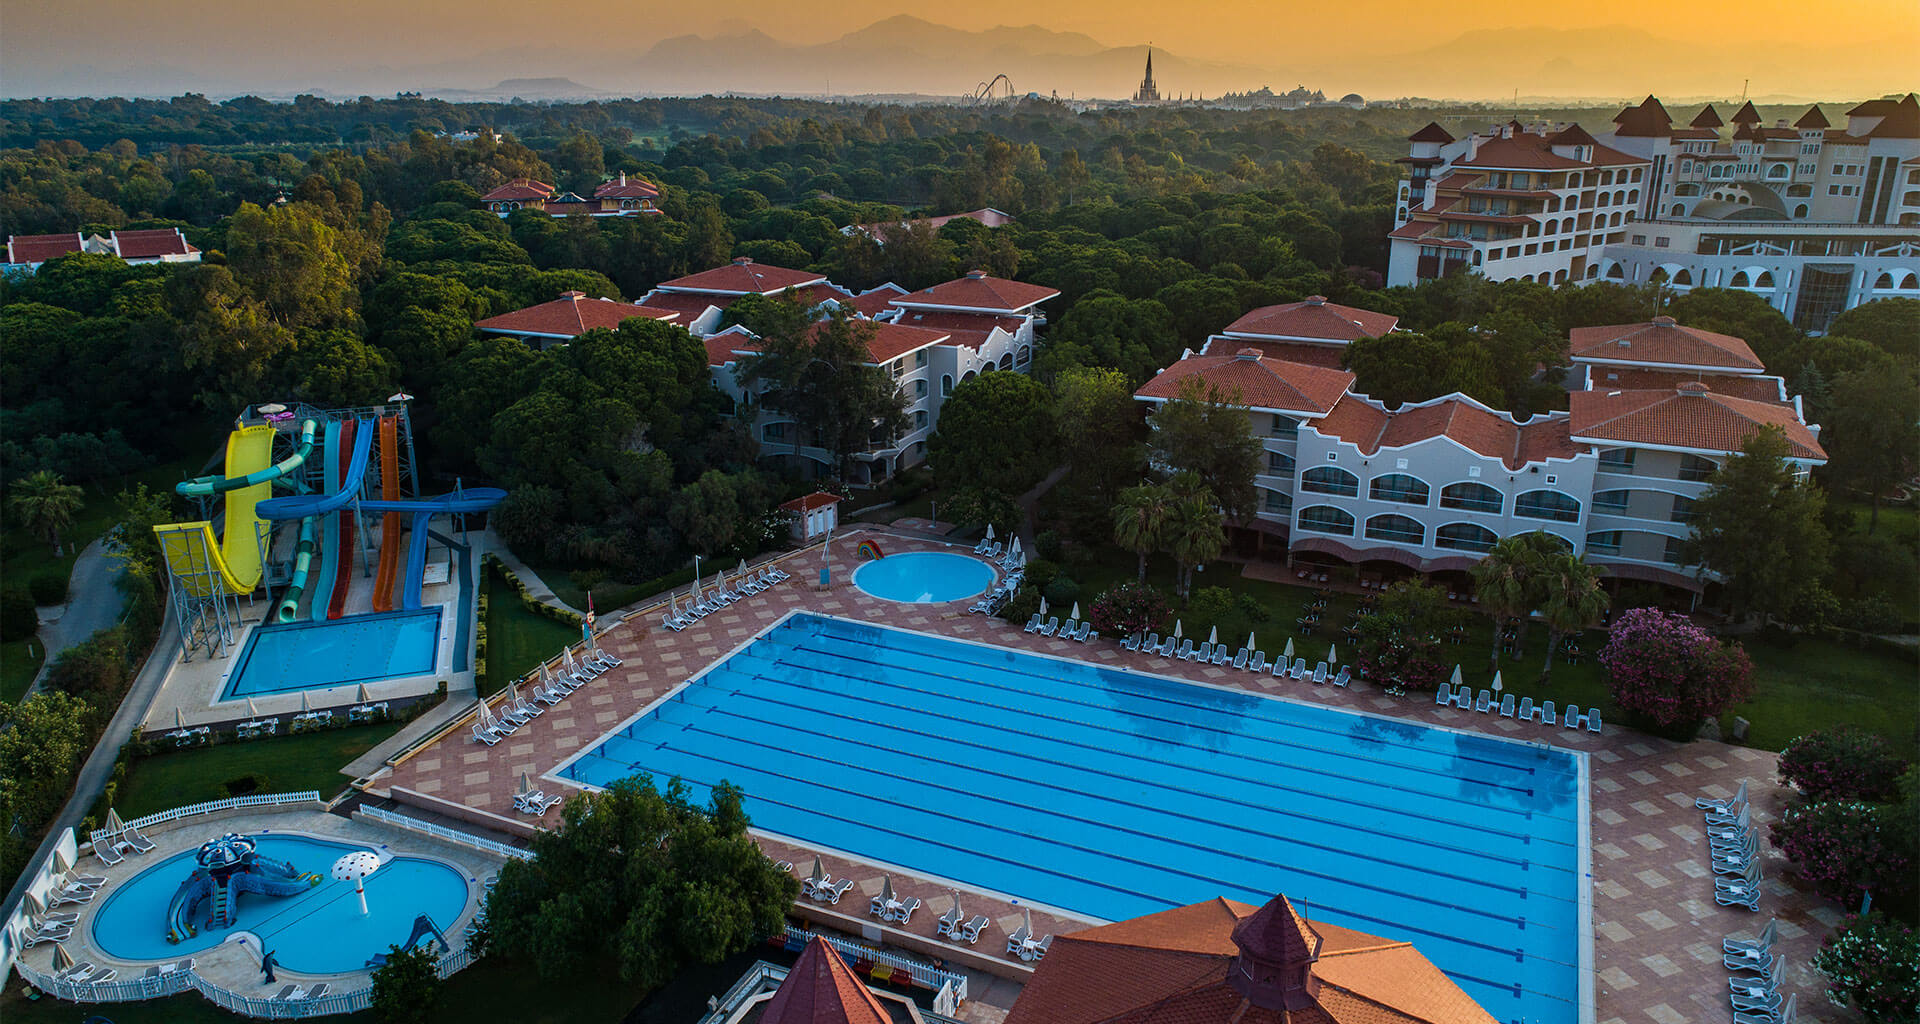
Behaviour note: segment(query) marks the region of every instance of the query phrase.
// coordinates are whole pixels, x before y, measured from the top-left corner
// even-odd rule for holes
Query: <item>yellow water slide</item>
[[[256,504],[270,496],[272,483],[270,479],[224,492],[224,536],[217,544],[211,523],[204,521],[155,526],[163,555],[174,578],[196,596],[212,596],[216,587],[232,594],[249,594],[259,585],[262,575],[262,548],[268,528],[256,513]],[[269,468],[276,431],[271,425],[258,424],[241,427],[229,436],[224,474],[229,479],[246,477]]]

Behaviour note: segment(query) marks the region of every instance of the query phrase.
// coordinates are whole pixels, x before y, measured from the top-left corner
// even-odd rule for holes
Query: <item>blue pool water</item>
[[[699,797],[722,779],[742,786],[755,827],[862,858],[1112,921],[1222,896],[1256,905],[1283,891],[1310,917],[1413,943],[1501,1021],[1576,1020],[1581,941],[1580,760],[1571,753],[838,619],[796,614],[564,766],[560,774],[596,786],[639,772],[686,779]]]
[[[93,940],[107,955],[132,960],[157,960],[182,957],[219,945],[231,929],[255,933],[286,970],[320,974],[362,970],[368,957],[408,939],[416,915],[427,914],[442,930],[450,927],[467,906],[469,888],[466,876],[442,862],[412,857],[396,857],[365,880],[369,913],[362,916],[353,883],[328,879],[332,864],[342,855],[363,847],[298,836],[259,835],[257,853],[289,862],[299,871],[317,873],[325,880],[303,893],[282,898],[243,892],[238,898],[236,924],[229,930],[204,931],[175,945],[166,942],[166,915],[172,896],[195,867],[194,850],[179,853],[106,890],[106,899],[92,921]]]
[[[412,611],[257,627],[250,636],[231,674],[221,699],[225,700],[433,673],[436,664],[441,613],[437,607]]]
[[[970,556],[947,552],[907,552],[869,561],[854,570],[852,581],[856,587],[876,597],[904,603],[930,603],[954,601],[978,595],[992,585],[997,574],[990,564]]]

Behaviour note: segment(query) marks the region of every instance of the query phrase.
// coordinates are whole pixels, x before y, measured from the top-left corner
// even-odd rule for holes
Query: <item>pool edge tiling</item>
[[[262,623],[252,628],[218,691],[217,701],[233,701],[253,697],[269,697],[283,694],[430,675],[440,668],[446,620],[445,609],[436,605],[417,609],[346,617],[341,619],[282,623]],[[431,636],[422,665],[418,656],[401,668],[350,670],[337,677],[315,675],[302,682],[280,684],[262,688],[242,688],[262,641],[272,642],[281,637],[303,633],[323,634],[381,623],[382,628],[403,629],[413,620],[431,621],[426,628]],[[305,652],[300,661],[309,666],[325,663],[324,657]],[[374,640],[394,647],[393,634]]]
[[[992,587],[1000,573],[993,563],[961,548],[939,551],[910,551],[872,559],[855,567],[849,577],[853,586],[868,596],[898,604],[925,605],[957,602],[978,596]],[[908,567],[961,565],[970,578],[956,582],[952,569],[922,570],[918,576],[909,576],[907,580],[895,580],[894,574],[911,571]],[[938,583],[945,584],[936,591],[931,583],[910,581],[941,575]],[[895,585],[910,582],[905,591],[892,590]],[[876,577],[885,577],[882,583],[874,583]],[[919,593],[906,597],[916,589]]]
[[[639,770],[687,777],[697,793],[722,778],[744,781],[756,827],[779,837],[980,891],[1012,893],[1092,920],[1124,918],[1217,895],[1259,903],[1277,887],[1340,923],[1414,941],[1503,1018],[1574,1019],[1592,1013],[1585,968],[1591,966],[1586,840],[1587,760],[1569,750],[858,620],[794,611],[715,658],[683,683],[573,752],[548,777],[584,786]],[[1498,967],[1518,954],[1530,961],[1516,973]],[[785,773],[772,766],[788,761],[811,765]]]

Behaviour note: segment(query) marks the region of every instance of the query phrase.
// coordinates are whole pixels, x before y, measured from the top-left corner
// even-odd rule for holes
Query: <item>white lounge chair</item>
[[[1268,668],[1268,663],[1266,654],[1262,651],[1255,651],[1252,659],[1247,667],[1249,671],[1258,674],[1264,673]]]
[[[936,920],[935,934],[940,936],[947,937],[954,937],[962,923],[962,915],[956,895],[954,905],[948,911]]]
[[[124,861],[125,857],[119,849],[119,836],[105,837],[93,844],[93,851],[96,857],[109,867],[114,866]]]
[[[1705,797],[1695,799],[1696,807],[1710,814],[1728,814],[1735,813],[1748,802],[1748,780],[1743,777],[1734,796],[1724,800]]]
[[[1435,706],[1445,706],[1451,702],[1450,684],[1446,682],[1441,682],[1436,691]]]
[[[1514,695],[1506,692],[1503,696],[1499,709],[1500,716],[1504,718],[1514,718],[1516,703]]]
[[[1493,705],[1492,692],[1482,687],[1479,691],[1474,703],[1474,710],[1478,713],[1486,713]]]
[[[1556,725],[1556,717],[1555,702],[1550,700],[1542,702],[1540,711],[1537,716],[1539,722],[1548,726]]]
[[[831,904],[837,904],[846,893],[854,887],[855,883],[849,879],[844,879],[837,883],[828,882],[816,889],[820,898]]]
[[[1192,639],[1188,638],[1182,640],[1174,655],[1181,660],[1192,660],[1195,650]]]
[[[69,869],[62,877],[65,882],[72,885],[76,885],[90,889],[97,890],[105,886],[109,880],[104,876],[85,875]]]
[[[1132,652],[1138,651],[1142,640],[1141,634],[1136,633],[1130,634],[1119,643],[1122,649]]]
[[[1077,619],[1069,618],[1058,628],[1057,632],[1048,635],[1053,635],[1063,639],[1071,639],[1079,624]]]
[[[1760,977],[1738,976],[1729,979],[1730,995],[1751,1000],[1769,1000],[1777,995],[1786,958],[1782,956],[1773,958],[1768,970]]]
[[[1098,638],[1098,634],[1094,630],[1090,621],[1083,621],[1073,637],[1078,642],[1085,643]]]
[[[1752,1010],[1743,1010],[1736,1006],[1732,1016],[1734,1024],[1794,1024],[1797,1014],[1797,993],[1789,993],[1780,1009],[1769,1011],[1756,1009]]]
[[[1532,721],[1536,710],[1532,696],[1522,697],[1518,707],[1517,717],[1519,721]]]
[[[1031,936],[1028,926],[1024,923],[1008,937],[1007,948],[1007,954],[1018,956],[1026,945]]]
[[[1294,680],[1298,681],[1307,679],[1309,675],[1309,671],[1304,658],[1297,658],[1294,662],[1291,670],[1289,674]]]
[[[71,936],[71,927],[66,925],[43,925],[22,936],[23,947],[29,948],[43,942],[62,942],[68,940]]]
[[[908,924],[914,912],[925,904],[919,897],[909,897],[901,902],[898,908],[892,912],[890,919],[904,925]]]
[[[47,904],[49,908],[72,904],[83,904],[91,901],[95,894],[94,890],[76,886],[55,891],[50,891],[47,898]]]
[[[1250,653],[1247,648],[1241,647],[1233,658],[1232,667],[1236,669],[1245,669],[1251,657]]]
[[[1213,655],[1208,659],[1209,663],[1215,666],[1224,666],[1229,663],[1230,657],[1226,644],[1219,644],[1214,647]]]
[[[977,915],[958,928],[958,936],[953,936],[951,932],[949,937],[956,937],[960,941],[970,945],[977,942],[984,928],[990,923],[990,919],[985,915]]]
[[[492,731],[488,729],[481,723],[476,721],[472,727],[472,735],[478,741],[488,746],[496,745],[500,738]]]
[[[1778,919],[1770,919],[1768,923],[1754,939],[1740,939],[1729,937],[1723,940],[1723,952],[1731,954],[1751,952],[1770,953],[1772,946],[1778,935]]]
[[[1055,635],[1059,627],[1059,618],[1056,616],[1049,618],[1046,624],[1041,627],[1037,631],[1039,635],[1051,637]]]
[[[1337,687],[1345,688],[1348,687],[1351,681],[1351,667],[1343,665],[1340,670],[1330,681]]]

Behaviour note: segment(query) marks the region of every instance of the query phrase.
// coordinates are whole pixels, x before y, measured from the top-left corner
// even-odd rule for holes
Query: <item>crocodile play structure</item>
[[[177,943],[197,934],[196,920],[205,928],[232,927],[237,917],[237,900],[241,893],[280,897],[301,893],[322,881],[318,874],[299,872],[292,864],[258,855],[254,838],[231,832],[202,845],[196,856],[197,866],[171,898],[165,920],[168,942]]]

